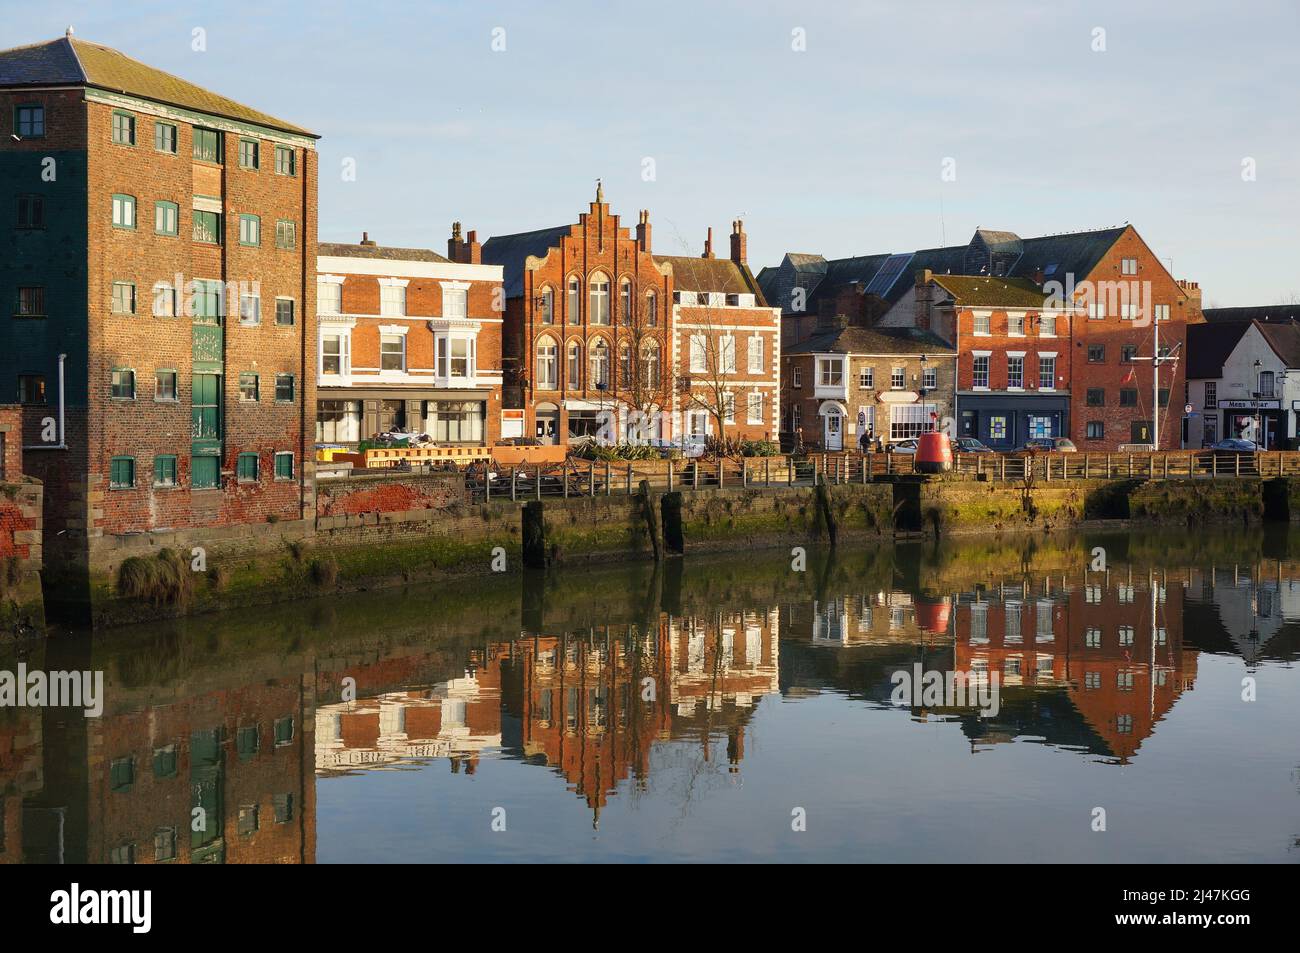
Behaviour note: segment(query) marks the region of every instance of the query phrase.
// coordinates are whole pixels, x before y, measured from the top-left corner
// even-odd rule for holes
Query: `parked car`
[[[954,452],[963,453],[994,453],[992,449],[977,439],[972,437],[959,437],[952,440]]]
[[[1252,441],[1239,438],[1225,438],[1212,445],[1209,449],[1217,454],[1233,455],[1238,454],[1253,454],[1264,449]]]
[[[1061,437],[1053,438],[1028,438],[1023,445],[1012,452],[1016,454],[1061,453],[1072,453],[1077,452],[1077,447],[1069,439]]]
[[[916,454],[919,444],[918,438],[908,438],[903,440],[895,441],[886,445],[886,450],[890,452],[904,454]]]

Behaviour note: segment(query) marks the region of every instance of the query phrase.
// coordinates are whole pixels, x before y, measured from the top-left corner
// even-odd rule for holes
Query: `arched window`
[[[540,309],[540,320],[542,324],[549,325],[554,323],[554,290],[549,285],[544,287],[541,294]]]
[[[594,325],[610,325],[610,289],[609,280],[602,272],[595,272],[589,278],[589,322]]]
[[[653,290],[646,293],[646,324],[649,328],[657,326],[658,317],[657,310],[657,295]]]
[[[567,347],[567,356],[568,354],[566,388],[572,390],[582,389],[582,350],[580,344],[576,341],[570,341]]]
[[[657,340],[650,338],[642,342],[641,348],[642,380],[645,387],[649,389],[657,389],[660,385],[660,348]]]
[[[590,360],[589,383],[594,388],[609,387],[609,347],[603,338],[595,338],[589,346]]]
[[[538,340],[536,350],[535,372],[536,382],[535,386],[540,389],[553,389],[557,388],[558,359],[557,346],[554,340],[548,336],[543,336]]]
[[[566,308],[568,325],[575,326],[581,324],[580,313],[580,298],[581,288],[579,278],[575,275],[568,278]]]
[[[631,326],[633,318],[633,295],[632,282],[626,277],[621,280],[620,287],[620,296],[619,311],[620,321],[623,326]]]

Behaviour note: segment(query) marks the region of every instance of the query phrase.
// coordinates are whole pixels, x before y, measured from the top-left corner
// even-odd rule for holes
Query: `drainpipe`
[[[58,442],[54,444],[42,443],[24,446],[23,450],[46,450],[50,449],[61,450],[68,449],[65,438],[65,370],[66,352],[58,355],[58,409],[57,428]]]

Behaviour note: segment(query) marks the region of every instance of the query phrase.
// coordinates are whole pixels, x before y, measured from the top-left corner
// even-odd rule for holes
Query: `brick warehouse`
[[[0,298],[14,306],[5,330],[3,375],[23,405],[27,469],[46,483],[46,551],[55,565],[85,564],[96,539],[108,534],[299,518],[311,499],[310,416],[314,408],[316,177],[315,135],[137,62],[112,49],[75,39],[70,35],[51,42],[0,52],[0,161],[3,213]]]
[[[611,442],[632,439],[672,440],[689,433],[703,435],[724,430],[728,436],[755,439],[775,434],[779,413],[776,399],[779,377],[779,312],[767,306],[745,261],[746,239],[741,222],[734,222],[729,259],[715,258],[710,238],[701,257],[653,255],[649,213],[641,211],[634,234],[620,224],[598,188],[596,198],[575,224],[491,238],[482,248],[482,261],[504,268],[506,406],[524,409],[522,431],[503,436],[530,435],[552,444],[595,437]]]
[[[325,243],[318,245],[318,395],[315,434],[317,442],[352,444],[385,431],[427,432],[438,444],[488,446],[500,438],[502,382],[501,367],[501,267],[480,264],[481,250],[473,230],[462,240],[458,222],[448,243],[451,259],[425,249],[386,248],[364,236],[360,245]]]

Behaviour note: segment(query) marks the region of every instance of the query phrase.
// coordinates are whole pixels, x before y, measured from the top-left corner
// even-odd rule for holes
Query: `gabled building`
[[[1199,287],[1193,282],[1176,281],[1133,227],[1125,226],[1023,239],[1011,232],[978,228],[966,244],[899,253],[828,260],[816,255],[787,255],[779,266],[762,269],[758,280],[768,297],[782,308],[785,347],[793,346],[815,326],[815,316],[827,311],[863,320],[877,328],[915,326],[918,311],[916,274],[927,270],[936,276],[979,276],[1032,282],[1044,296],[1061,300],[1067,309],[1084,308],[1087,317],[1074,325],[1068,434],[1083,450],[1108,451],[1127,445],[1178,447],[1181,437],[1181,415],[1170,411],[1170,394],[1182,395],[1185,328],[1201,320]],[[1154,357],[1159,357],[1158,381],[1152,369]],[[1157,412],[1161,420],[1159,436],[1153,431]]]
[[[1300,325],[1292,321],[1213,321],[1188,328],[1188,383],[1187,402],[1192,409],[1188,416],[1188,446],[1207,446],[1225,438],[1239,437],[1256,441],[1270,450],[1294,448],[1298,436],[1296,407],[1300,406]]]
[[[767,306],[745,262],[746,239],[741,223],[734,222],[730,258],[717,260],[709,243],[702,258],[653,255],[649,214],[642,210],[634,232],[624,227],[599,190],[578,223],[492,238],[482,246],[482,262],[502,267],[505,299],[504,327],[505,405],[523,410],[523,433],[551,444],[582,441],[675,440],[689,433],[751,437],[774,436],[778,411],[774,403],[779,371],[779,313]]]
[[[489,446],[501,438],[502,316],[499,310],[502,267],[480,264],[480,251],[474,231],[463,240],[456,222],[449,244],[450,259],[431,250],[383,247],[364,234],[359,244],[321,243],[318,247],[318,381],[315,440],[349,445],[387,431],[426,433],[439,445]]]
[[[316,137],[312,132],[155,69],[110,48],[75,38],[69,34],[53,41],[0,52],[0,299],[12,309],[0,327],[0,381],[23,403],[27,472],[44,481],[47,584],[62,571],[81,576],[104,539],[120,534],[299,519],[313,508],[311,448],[315,357]]]

